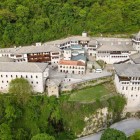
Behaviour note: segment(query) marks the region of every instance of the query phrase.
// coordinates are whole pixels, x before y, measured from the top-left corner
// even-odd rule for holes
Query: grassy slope
[[[110,91],[106,89],[107,88],[103,85],[99,85],[97,86],[92,87],[82,90],[84,89],[75,92],[71,95],[69,100],[72,101],[87,102],[93,102],[97,99],[100,99],[105,96],[111,93],[110,92]]]

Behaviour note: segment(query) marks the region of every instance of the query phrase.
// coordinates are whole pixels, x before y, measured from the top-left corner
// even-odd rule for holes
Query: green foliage
[[[16,95],[17,99],[19,103],[23,103],[23,104],[27,102],[30,98],[30,96],[32,92],[32,88],[30,84],[26,79],[22,78],[17,78],[15,79],[10,82],[9,89],[9,93]]]
[[[99,140],[127,140],[127,139],[126,135],[122,132],[118,130],[110,128],[109,128],[105,130],[101,136],[101,139]]]
[[[12,140],[11,129],[7,124],[4,123],[0,125],[0,140]]]
[[[40,134],[38,134],[32,137],[31,140],[55,140],[55,138],[54,137],[44,133]]]
[[[88,88],[83,89],[76,91],[73,93],[71,95],[69,100],[72,101],[83,102],[88,103],[93,102],[97,99],[99,99],[99,100],[105,97],[105,96],[109,96],[110,95],[110,91],[107,89],[106,89],[104,85],[98,85],[96,86],[92,86]]]
[[[109,100],[102,102],[98,100],[94,103],[90,104],[81,104],[77,102],[70,102],[68,101],[69,97],[67,96],[63,96],[58,99],[54,96],[50,97],[44,96],[32,96],[32,98],[23,104],[19,103],[15,98],[16,97],[10,94],[9,94],[7,95],[0,95],[0,138],[4,138],[1,140],[26,140],[35,138],[40,136],[41,137],[39,134],[46,134],[55,137],[55,139],[60,140],[64,139],[68,140],[72,140],[75,139],[75,134],[79,134],[83,129],[85,125],[84,119],[86,115],[86,117],[88,117],[92,114],[94,114],[98,108],[108,107],[110,103],[109,104]],[[114,110],[115,106],[119,105],[118,100],[116,99],[121,98],[120,99],[124,97],[119,97],[115,96],[116,97],[110,97],[113,99],[109,99],[115,104],[111,109]],[[119,111],[121,110],[117,110],[115,111]],[[43,138],[46,136],[42,136]]]
[[[130,140],[140,140],[140,130],[138,131],[136,131],[130,138]]]
[[[121,120],[120,119],[120,115],[122,110],[123,110],[126,103],[126,101],[124,97],[117,95],[113,97],[108,98],[110,99],[100,101],[100,100],[97,99],[96,102],[87,104],[89,103],[84,104],[77,102],[66,102],[68,101],[64,98],[60,105],[61,107],[61,113],[64,123],[64,125],[71,129],[71,131],[77,133],[75,134],[79,134],[83,129],[85,125],[85,121],[84,120],[85,116],[88,117],[96,112],[97,109],[107,107],[109,108],[109,111],[113,113],[113,122]],[[70,112],[72,113],[69,113]],[[69,121],[70,120],[72,121]]]
[[[101,33],[99,32],[106,33],[122,33],[126,32],[129,33],[138,31],[140,27],[140,0],[131,1],[133,0],[114,0],[113,2],[109,0],[88,0],[84,1],[78,0],[56,0],[58,1],[50,0],[38,0],[40,1],[32,0],[33,1],[26,0],[22,1],[12,0],[2,0],[0,3],[0,47],[7,47],[11,45],[22,45],[29,44],[40,41],[43,42],[67,36],[68,35],[73,35],[80,34],[84,30],[88,31],[91,35]]]
[[[110,111],[114,114],[113,115],[114,121],[116,121],[120,120],[121,116],[121,112],[123,111],[124,107],[126,104],[126,100],[123,96],[119,95],[118,96],[114,96],[114,97],[108,99],[109,106],[108,106]]]

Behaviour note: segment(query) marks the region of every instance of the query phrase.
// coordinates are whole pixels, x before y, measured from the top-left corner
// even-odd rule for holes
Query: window
[[[122,90],[124,90],[124,87],[122,87]]]
[[[35,77],[38,78],[38,76]]]
[[[31,79],[33,77],[31,74]]]
[[[5,76],[8,77],[8,75]]]
[[[0,76],[3,77],[3,75]]]
[[[133,87],[130,89],[133,90]]]

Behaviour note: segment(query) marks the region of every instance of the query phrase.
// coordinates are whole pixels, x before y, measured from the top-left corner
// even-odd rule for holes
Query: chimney
[[[43,45],[40,43],[42,42],[38,42],[37,44],[36,42],[36,47]]]
[[[88,36],[87,32],[83,31],[82,33],[82,37],[87,37]]]

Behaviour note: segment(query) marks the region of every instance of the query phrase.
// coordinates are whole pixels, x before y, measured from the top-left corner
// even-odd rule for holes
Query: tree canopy
[[[44,133],[40,134],[36,134],[38,135],[33,136],[31,140],[55,140],[55,138],[54,137]]]
[[[111,128],[109,128],[105,130],[101,136],[101,139],[99,140],[127,140],[127,139],[126,135],[122,132],[118,130]]]
[[[17,98],[19,102],[24,103],[28,101],[30,97],[30,96],[32,93],[32,87],[28,81],[29,80],[27,80],[23,78],[18,78],[14,79],[10,82],[9,87],[9,93],[16,95]]]
[[[138,131],[136,131],[130,138],[130,140],[140,140],[140,130]]]
[[[55,96],[48,97],[44,95],[45,96],[32,96],[29,101],[25,102],[23,103],[25,104],[19,103],[19,101],[14,99],[16,97],[11,94],[5,95],[7,94],[0,94],[0,140],[29,140],[33,139],[34,140],[36,137],[42,139],[48,137],[45,135],[49,135],[51,137],[55,137],[55,139],[60,140],[74,140],[76,135],[81,133],[83,129],[85,126],[85,122],[84,120],[85,116],[89,116],[94,113],[98,109],[102,107],[102,106],[106,107],[109,106],[109,103],[105,104],[101,102],[102,103],[81,104],[77,102],[68,102],[69,96],[62,96],[59,98],[53,97]],[[112,103],[114,99],[114,103],[117,107],[118,101],[111,97],[112,99]],[[112,105],[112,111],[113,109],[114,105],[113,107]]]
[[[24,1],[18,0],[2,0],[0,3],[0,47],[8,47],[12,45],[21,45],[30,44],[38,41],[43,42],[50,40],[52,40],[70,35],[75,35],[80,34],[84,30],[88,31],[88,33],[92,35],[98,33],[116,33],[133,32],[137,32],[140,28],[140,0],[114,0],[113,2],[110,0],[82,0],[84,1],[78,0],[38,0],[40,1],[32,0],[33,1],[25,0]]]

